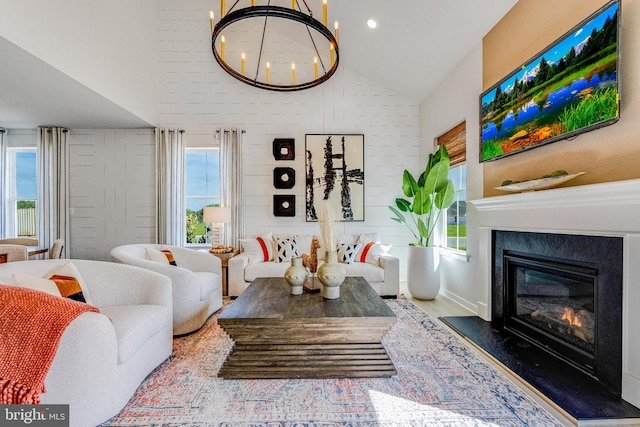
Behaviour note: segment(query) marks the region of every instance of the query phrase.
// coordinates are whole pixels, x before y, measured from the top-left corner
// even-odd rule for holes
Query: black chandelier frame
[[[238,80],[255,87],[276,91],[294,91],[308,89],[319,85],[325,82],[336,72],[339,62],[339,49],[337,40],[332,32],[324,25],[310,14],[308,15],[296,9],[269,5],[256,5],[235,10],[225,14],[215,26],[212,35],[212,51],[217,62],[226,72]],[[265,20],[262,37],[263,43],[268,18],[279,18],[297,22],[306,26],[313,45],[323,70],[327,70],[323,74],[312,80],[298,84],[285,85],[268,83],[258,79],[263,47],[261,43],[255,78],[250,78],[240,73],[227,63],[216,49],[216,41],[222,35],[222,31],[234,23],[242,20],[264,16]],[[327,39],[334,49],[334,60],[329,69],[325,67],[309,29],[313,29]]]

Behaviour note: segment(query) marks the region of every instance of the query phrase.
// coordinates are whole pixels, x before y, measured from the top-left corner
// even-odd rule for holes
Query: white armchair
[[[87,285],[83,292],[86,300],[99,309],[101,313],[89,312],[83,313],[70,323],[61,337],[56,354],[45,378],[45,392],[41,394],[41,403],[46,404],[70,404],[70,427],[88,427],[97,425],[116,415],[127,403],[146,376],[169,356],[172,350],[172,339],[171,282],[166,276],[126,265],[99,261],[56,259],[52,260],[33,260],[0,264],[0,283],[16,286],[14,274],[34,276],[43,278],[71,262]],[[37,342],[31,345],[41,345]]]
[[[179,335],[189,333],[199,329],[211,315],[222,306],[222,269],[220,259],[210,254],[187,248],[155,244],[127,244],[112,249],[111,256],[117,262],[132,265],[157,272],[170,278],[172,283],[173,305],[173,335]],[[151,260],[146,256],[148,248],[154,250],[169,249],[175,258],[176,266]]]

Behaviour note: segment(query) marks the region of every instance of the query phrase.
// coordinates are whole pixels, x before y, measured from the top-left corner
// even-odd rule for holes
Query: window
[[[36,237],[37,211],[36,212],[37,191],[37,152],[35,148],[9,148],[7,158],[8,162],[9,180],[9,184],[7,188],[9,205],[7,211],[7,224],[6,237]]]
[[[453,203],[446,213],[446,220],[443,233],[446,237],[443,241],[442,246],[455,250],[466,251],[466,229],[467,231],[466,216],[466,122],[461,123],[437,138],[437,145],[445,145],[449,154],[451,162],[449,177],[453,182],[455,190],[455,198]]]
[[[186,147],[185,152],[185,179],[186,233],[186,244],[203,244],[211,242],[211,236],[208,236],[206,225],[203,221],[203,208],[207,206],[220,206],[220,191],[219,148],[196,148]],[[214,233],[219,234],[220,230],[215,229]]]

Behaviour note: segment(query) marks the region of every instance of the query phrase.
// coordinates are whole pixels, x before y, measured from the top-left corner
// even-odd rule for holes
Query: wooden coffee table
[[[396,316],[363,277],[348,277],[342,285],[340,298],[333,300],[324,299],[319,293],[289,294],[289,287],[283,278],[258,278],[219,316],[218,323],[234,341],[235,345],[217,376],[227,379],[387,377],[397,374],[395,368],[381,342],[382,337],[396,322]]]

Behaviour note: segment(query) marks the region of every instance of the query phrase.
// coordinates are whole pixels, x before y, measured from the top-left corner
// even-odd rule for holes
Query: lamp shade
[[[231,208],[227,207],[204,207],[203,216],[203,221],[206,223],[231,223]]]

